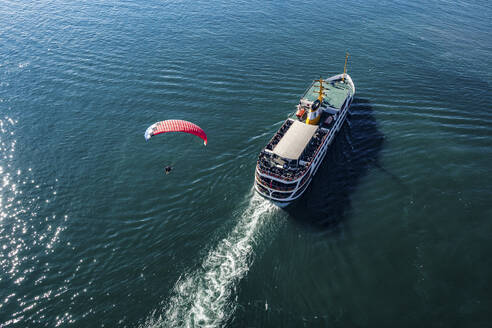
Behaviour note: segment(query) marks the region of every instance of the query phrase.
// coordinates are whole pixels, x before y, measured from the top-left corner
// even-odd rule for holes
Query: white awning
[[[300,156],[314,134],[318,127],[317,125],[310,125],[303,123],[299,121],[294,121],[293,123],[279,142],[273,150],[273,153],[277,155],[282,158],[293,160],[298,160]]]

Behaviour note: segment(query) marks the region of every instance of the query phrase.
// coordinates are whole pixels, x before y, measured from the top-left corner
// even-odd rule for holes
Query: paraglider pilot
[[[170,173],[172,169],[172,167],[170,166],[166,166],[165,169],[165,173],[166,175]]]

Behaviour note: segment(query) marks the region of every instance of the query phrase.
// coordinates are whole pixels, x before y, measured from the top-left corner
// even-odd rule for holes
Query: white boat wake
[[[165,307],[165,313],[157,318],[149,319],[144,326],[148,327],[216,327],[226,322],[235,311],[236,305],[232,297],[240,280],[248,271],[252,262],[255,244],[266,222],[271,221],[271,215],[266,215],[277,209],[274,205],[254,193],[247,207],[241,215],[234,229],[211,250],[199,269],[194,272],[186,274],[175,284],[172,296]]]

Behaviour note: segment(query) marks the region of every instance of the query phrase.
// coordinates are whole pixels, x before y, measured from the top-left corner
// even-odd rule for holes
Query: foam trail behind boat
[[[236,225],[226,238],[220,241],[216,247],[210,251],[198,270],[184,275],[174,286],[173,295],[166,306],[164,317],[155,318],[147,321],[146,327],[216,327],[228,320],[235,310],[236,306],[232,296],[240,280],[248,271],[251,264],[257,237],[261,234],[262,228],[271,216],[270,214],[276,207],[269,202],[254,193],[247,207],[241,215]]]

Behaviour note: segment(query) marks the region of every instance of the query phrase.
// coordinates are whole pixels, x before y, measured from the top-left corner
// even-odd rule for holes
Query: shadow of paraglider
[[[306,192],[301,198],[286,209],[292,220],[300,224],[319,229],[335,229],[346,217],[351,205],[351,196],[359,184],[360,180],[371,167],[376,167],[384,171],[386,170],[379,164],[379,155],[384,143],[384,135],[379,131],[378,126],[373,114],[372,106],[368,100],[361,98],[355,98],[350,110],[351,114],[330,147],[314,179]],[[396,178],[391,173],[385,172]]]

